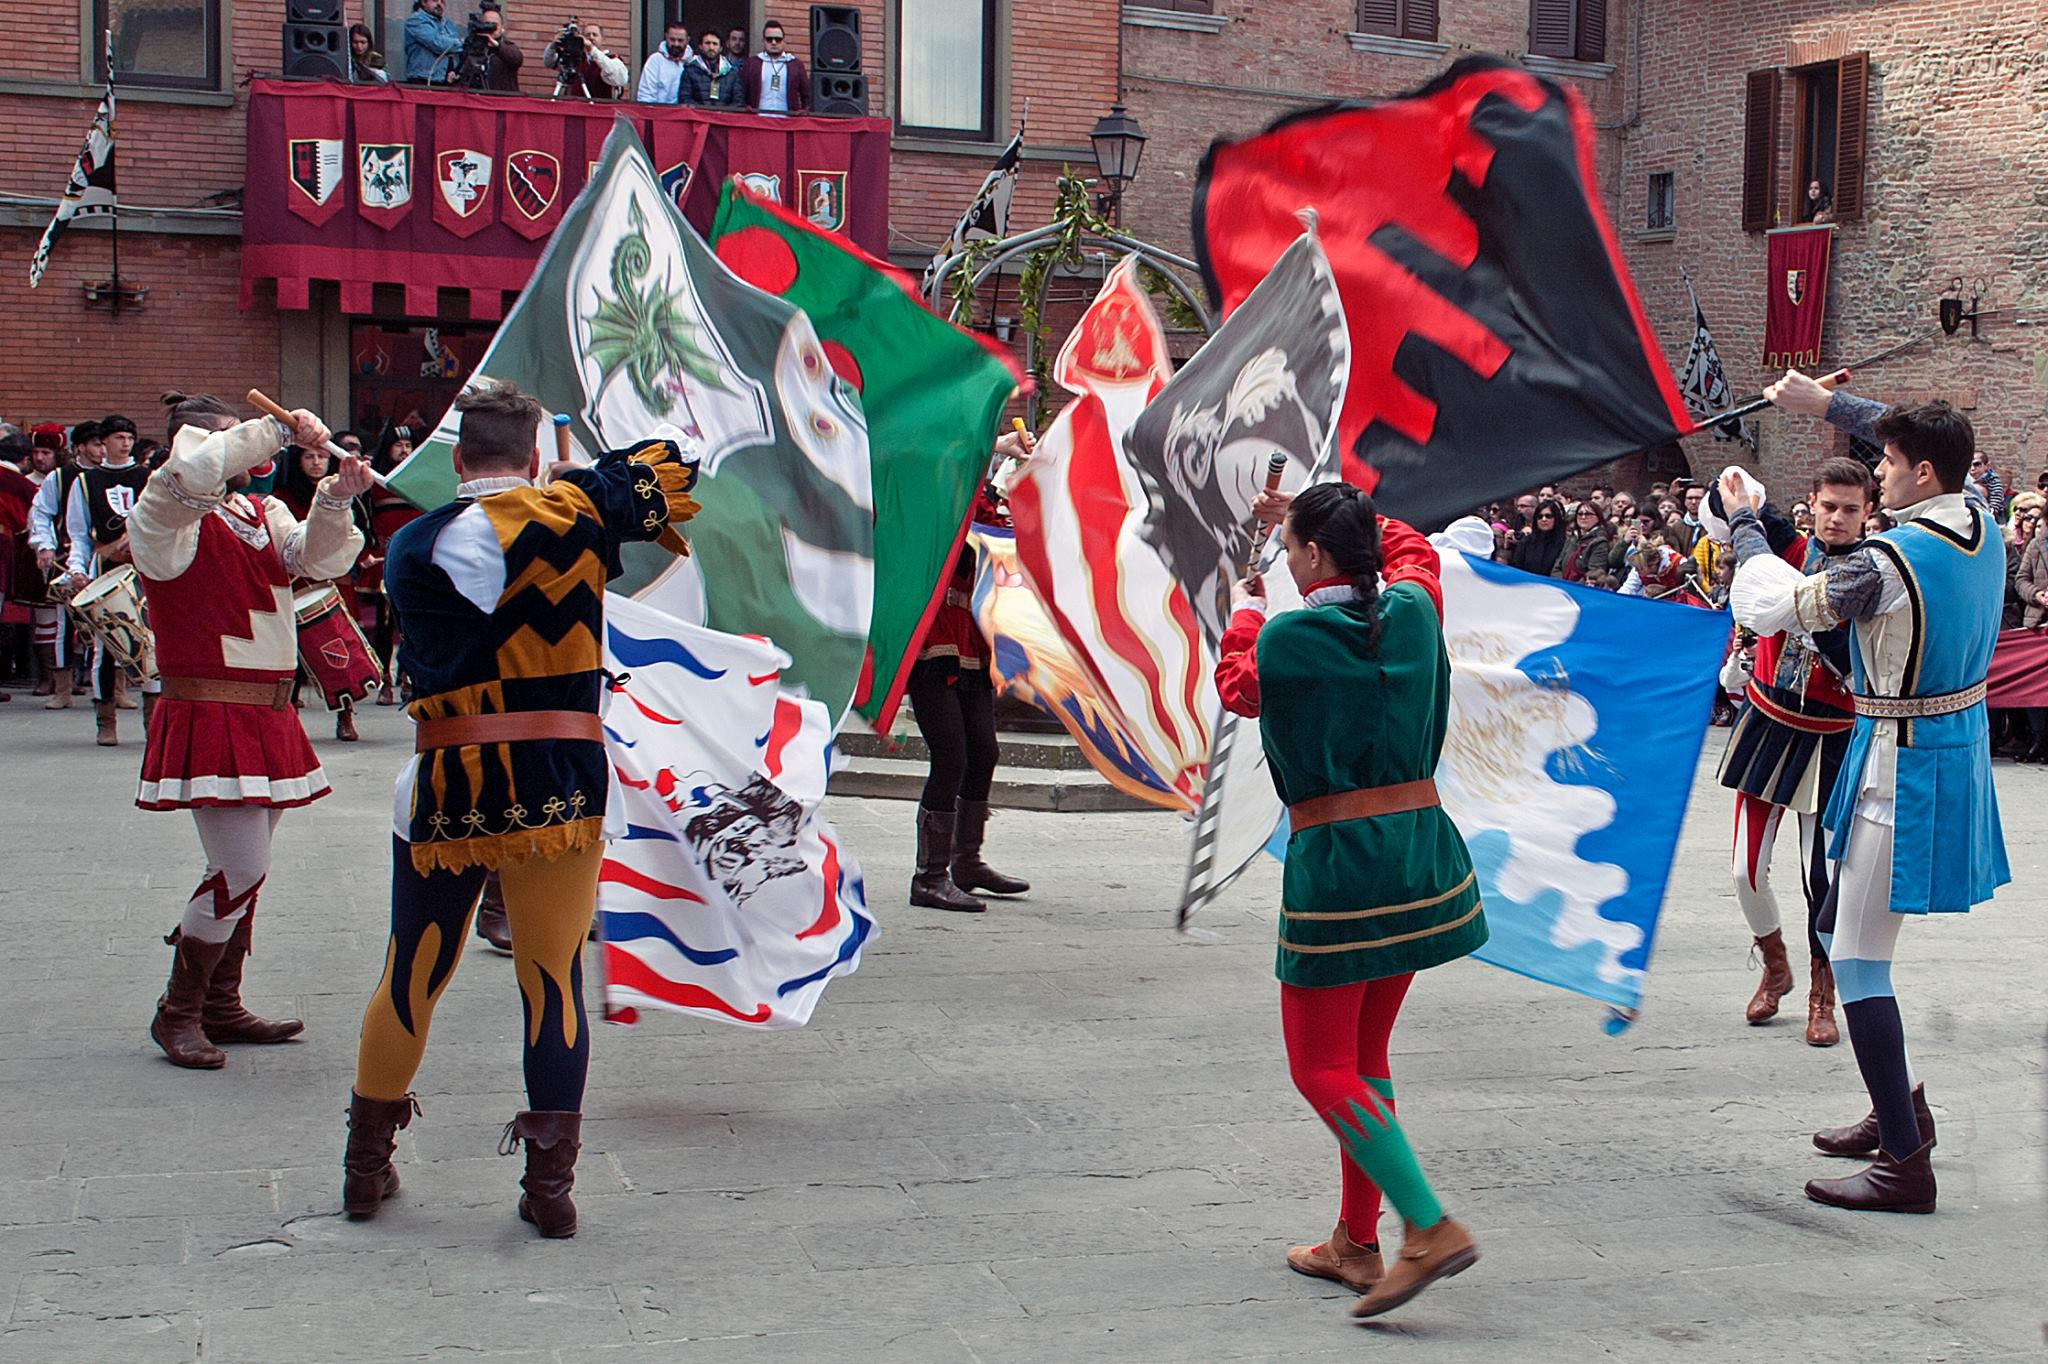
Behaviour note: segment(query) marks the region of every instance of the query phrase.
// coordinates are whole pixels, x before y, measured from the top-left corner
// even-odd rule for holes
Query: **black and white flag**
[[[1695,320],[1695,330],[1679,379],[1681,394],[1694,419],[1703,425],[1718,413],[1734,405],[1732,393],[1705,318],[1689,278],[1686,282]],[[1738,418],[1716,424],[1714,434],[1717,441],[1739,440],[1753,452],[1757,449],[1757,432],[1748,421]]]
[[[1147,496],[1138,533],[1158,550],[1172,575],[1185,587],[1207,644],[1214,650],[1227,623],[1229,585],[1244,573],[1252,547],[1251,504],[1263,487],[1272,455],[1285,455],[1282,489],[1291,490],[1337,477],[1336,429],[1350,370],[1349,340],[1341,301],[1331,269],[1312,224],[1289,246],[1254,290],[1146,407],[1124,437],[1124,448]]]
[[[115,111],[114,58],[111,29],[106,36],[107,81],[105,91],[84,144],[53,217],[32,258],[30,269],[30,288],[38,287],[53,248],[73,218],[115,214],[117,210],[114,155],[115,139]]]
[[[1016,132],[985,178],[976,197],[925,270],[920,287],[920,296],[929,299],[940,270],[948,259],[973,240],[1000,239],[1007,235],[1010,207],[1022,158],[1024,125],[1021,120]],[[951,309],[939,309],[943,314]]]

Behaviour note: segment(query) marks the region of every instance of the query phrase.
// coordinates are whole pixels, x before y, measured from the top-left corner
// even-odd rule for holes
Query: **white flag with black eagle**
[[[939,272],[946,260],[973,240],[996,240],[1007,236],[1010,208],[1022,156],[1024,125],[1021,120],[1016,132],[985,178],[975,199],[926,268],[920,284],[920,296],[929,299]]]
[[[1688,278],[1686,282],[1695,322],[1695,329],[1679,379],[1680,391],[1690,413],[1703,425],[1734,404],[1732,393],[1701,307]],[[1736,418],[1714,425],[1714,436],[1717,441],[1739,440],[1753,452],[1757,449],[1757,432],[1747,420]]]
[[[116,104],[112,37],[109,30],[106,43],[107,80],[104,95],[53,218],[31,259],[30,288],[38,287],[54,246],[74,217],[113,215],[117,210],[114,154]]]

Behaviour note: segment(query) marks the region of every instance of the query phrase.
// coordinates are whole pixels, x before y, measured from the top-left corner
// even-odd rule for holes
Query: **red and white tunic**
[[[291,681],[297,664],[292,577],[327,578],[346,572],[363,546],[345,500],[320,496],[304,524],[274,497],[250,498],[227,490],[228,481],[271,458],[290,438],[276,422],[266,417],[211,434],[189,427],[179,433],[169,460],[151,477],[129,519],[130,544],[144,589],[163,677],[275,685]],[[179,699],[168,694],[158,704],[148,729],[137,805],[152,810],[237,805],[297,807],[325,795],[330,787],[296,712],[288,707]]]

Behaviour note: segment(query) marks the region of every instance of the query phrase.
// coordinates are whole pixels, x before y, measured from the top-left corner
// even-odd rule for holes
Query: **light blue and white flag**
[[[1437,779],[1444,805],[1470,846],[1491,934],[1478,958],[1607,1003],[1618,1012],[1612,1028],[1624,1027],[1639,1006],[1670,872],[1731,626],[1725,612],[1613,594],[1531,575],[1450,548],[1439,538],[1452,696],[1446,743]]]

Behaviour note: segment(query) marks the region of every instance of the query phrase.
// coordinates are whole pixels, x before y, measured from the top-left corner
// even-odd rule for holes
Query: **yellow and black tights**
[[[499,867],[525,1016],[524,1070],[529,1109],[541,1112],[580,1112],[589,1056],[588,1024],[582,994],[582,948],[592,920],[603,850],[601,845],[551,859],[533,858]],[[364,1016],[355,1091],[366,1098],[394,1101],[407,1095],[424,1053],[433,1008],[453,976],[486,875],[484,866],[422,874],[414,868],[408,843],[393,838],[392,926],[384,972]]]

